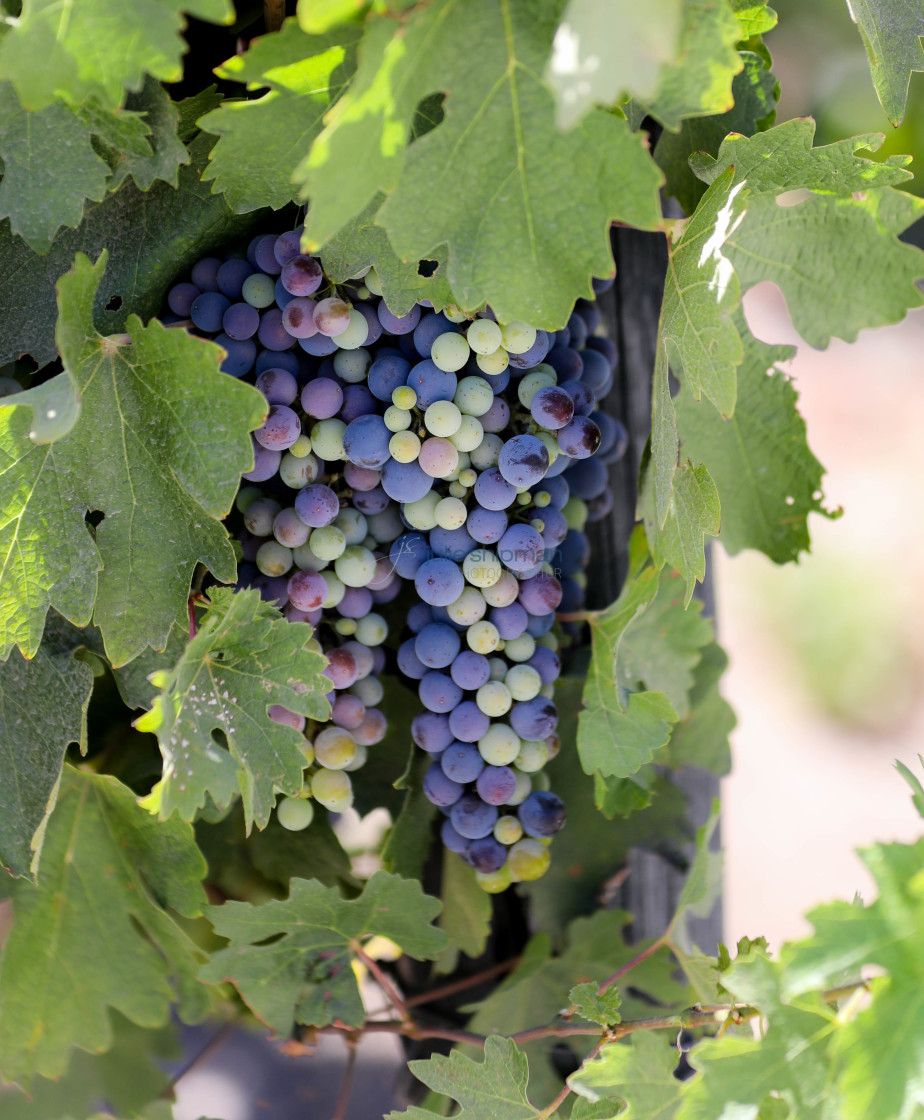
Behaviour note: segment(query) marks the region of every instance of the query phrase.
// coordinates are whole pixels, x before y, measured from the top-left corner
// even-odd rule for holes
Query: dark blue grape
[[[505,641],[515,639],[524,633],[528,620],[527,610],[519,603],[515,602],[506,606],[492,609],[489,613],[488,618],[497,628],[501,638]]]
[[[450,820],[448,818],[443,821],[441,828],[441,839],[444,846],[449,850],[458,854],[463,855],[467,853],[470,847],[472,842],[461,836],[453,827]]]
[[[168,293],[167,299],[168,305],[173,312],[181,318],[185,318],[189,316],[192,303],[200,294],[200,289],[191,283],[180,283],[171,288]]]
[[[448,716],[428,711],[418,712],[412,721],[411,730],[412,738],[417,745],[428,753],[434,755],[441,753],[454,741],[454,737],[450,729]]]
[[[415,390],[418,408],[425,409],[438,400],[452,401],[459,382],[455,373],[439,370],[433,362],[428,359],[419,362],[410,369],[406,384]]]
[[[422,315],[417,326],[413,330],[413,345],[420,357],[429,358],[433,343],[440,334],[457,331],[457,327],[446,319],[442,314],[429,312]]]
[[[224,331],[231,339],[239,341],[251,338],[256,332],[260,323],[260,315],[256,308],[245,302],[232,304],[224,313],[222,323]]]
[[[408,313],[403,316],[395,316],[387,307],[382,299],[376,307],[377,316],[382,327],[387,333],[394,335],[404,335],[414,331],[420,321],[421,315],[421,309],[419,305],[415,304]]]
[[[410,532],[399,537],[392,543],[389,553],[389,559],[398,575],[403,579],[413,579],[424,562],[432,558],[432,554],[428,542],[422,534],[415,532]]]
[[[482,712],[474,701],[464,700],[449,714],[449,728],[456,739],[467,742],[477,742],[487,731],[490,724],[490,718]]]
[[[430,668],[440,669],[450,666],[459,654],[461,641],[458,633],[450,627],[440,623],[431,623],[423,628],[415,637],[415,650],[420,661]]]
[[[411,365],[399,352],[392,351],[384,355],[380,351],[371,365],[368,372],[368,381],[369,389],[376,398],[390,405],[392,401],[392,395],[395,389],[406,384]]]
[[[284,328],[281,311],[277,308],[270,308],[262,314],[258,334],[259,343],[267,349],[274,351],[283,351],[289,349],[295,344],[295,340]]]
[[[445,558],[434,558],[421,565],[414,577],[416,590],[421,599],[433,606],[447,606],[460,596],[465,585],[465,580],[461,570],[457,564]]]
[[[512,505],[516,498],[517,491],[516,486],[506,480],[497,467],[493,467],[479,473],[474,488],[474,494],[476,499],[484,509],[491,511],[501,511]]]
[[[451,660],[450,674],[457,685],[467,691],[473,691],[478,689],[490,679],[490,667],[487,658],[466,648]]]
[[[250,263],[244,259],[231,259],[222,264],[217,273],[217,281],[219,290],[231,300],[241,300],[243,283],[254,271]]]
[[[383,467],[390,457],[389,444],[391,433],[379,415],[365,415],[349,421],[343,436],[343,445],[346,456],[355,465],[377,470]]]
[[[428,710],[436,712],[449,713],[461,700],[463,695],[462,691],[448,675],[435,670],[429,670],[420,681],[418,688],[418,694],[421,701]]]
[[[588,416],[576,416],[569,424],[558,432],[558,443],[563,453],[573,459],[585,459],[593,455],[599,446],[600,440],[600,430]]]
[[[506,442],[501,450],[498,463],[498,469],[506,481],[516,487],[530,487],[541,481],[550,464],[549,453],[544,443],[536,436],[524,434],[514,437]]]
[[[430,491],[434,480],[424,472],[416,462],[400,463],[391,458],[382,468],[382,485],[387,494],[395,500],[404,503],[417,501]]]
[[[558,719],[556,705],[549,699],[540,695],[531,700],[515,702],[507,718],[514,731],[523,739],[535,741],[545,738],[555,730]]]
[[[487,803],[496,806],[504,804],[514,795],[517,787],[517,780],[514,772],[509,766],[487,766],[479,772],[476,786],[479,796]]]
[[[467,850],[468,861],[476,871],[489,874],[499,871],[507,860],[507,848],[490,835],[471,842]]]
[[[581,500],[588,501],[597,497],[607,489],[609,483],[607,469],[605,465],[597,458],[585,458],[577,461],[566,471],[566,476],[572,495]]]
[[[193,301],[190,308],[190,316],[195,326],[200,330],[206,333],[217,333],[221,331],[223,314],[230,305],[230,300],[220,292],[206,290]]]
[[[438,762],[435,762],[426,773],[422,784],[423,792],[430,802],[438,806],[451,806],[458,802],[464,791],[464,786],[454,782],[446,776]]]
[[[372,515],[383,512],[390,504],[390,499],[384,490],[379,486],[367,491],[358,491],[353,494],[352,503],[356,508],[365,515]]]
[[[476,793],[468,792],[456,800],[450,813],[450,820],[456,831],[462,836],[473,840],[488,836],[492,831],[498,816],[497,808],[484,802]]]
[[[402,643],[398,650],[397,661],[399,669],[404,676],[416,680],[422,680],[427,671],[427,667],[417,658],[414,641],[410,639]]]
[[[537,791],[530,794],[518,808],[518,816],[526,834],[536,838],[545,838],[553,836],[563,828],[566,817],[564,804],[560,798],[553,793],[545,791]]]
[[[469,553],[476,547],[476,543],[467,531],[466,525],[455,529],[448,530],[438,526],[429,532],[429,542],[431,550],[433,556],[452,560],[460,564]]]
[[[266,235],[256,240],[253,245],[253,256],[254,264],[262,271],[272,276],[278,276],[281,271],[281,267],[275,256],[274,249],[276,237],[272,235]]]
[[[224,334],[219,334],[214,341],[226,350],[226,356],[221,365],[222,371],[234,377],[241,377],[250,372],[253,367],[256,355],[256,346],[252,340],[235,341]]]
[[[476,780],[486,765],[477,748],[473,744],[456,741],[444,750],[440,756],[440,764],[445,774],[454,781],[464,785]]]
[[[556,346],[551,349],[544,360],[554,369],[558,376],[559,383],[571,380],[580,380],[583,369],[583,362],[581,356],[576,349],[571,346],[565,347]]]
[[[219,259],[209,257],[198,261],[193,267],[191,273],[192,283],[203,292],[218,292],[218,286],[217,275],[222,263]]]

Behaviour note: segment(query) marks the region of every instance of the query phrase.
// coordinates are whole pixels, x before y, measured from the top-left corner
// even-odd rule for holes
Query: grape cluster
[[[215,339],[227,352],[222,368],[233,376],[251,378],[267,400],[268,417],[254,436],[254,464],[236,500],[242,519],[239,585],[255,587],[290,618],[315,625],[328,659],[332,721],[320,727],[280,708],[270,714],[304,732],[308,770],[303,797],[282,799],[276,816],[288,828],[308,826],[312,799],[335,813],[352,804],[351,775],[386,733],[379,676],[392,656],[405,679],[415,682],[422,707],[411,725],[414,742],[433,759],[423,783],[426,797],[443,811],[442,842],[472,866],[489,892],[542,875],[549,864],[548,842],[565,822],[564,807],[540,770],[559,750],[553,685],[560,671],[555,613],[580,604],[587,553],[584,522],[607,513],[606,462],[625,452],[625,431],[594,406],[613,384],[614,344],[595,333],[600,315],[592,301],[581,301],[564,330],[548,333],[519,322],[499,324],[489,311],[472,318],[452,308],[440,313],[419,303],[402,317],[390,312],[371,268],[345,285],[332,286],[316,260],[300,252],[300,230],[253,238],[244,255],[201,260],[167,295],[172,317]],[[377,608],[401,596],[407,636],[386,656],[389,625]]]

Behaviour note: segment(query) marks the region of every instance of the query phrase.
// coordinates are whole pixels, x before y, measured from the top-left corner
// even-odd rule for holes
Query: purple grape
[[[287,582],[285,577],[269,577],[261,574],[253,581],[252,585],[260,594],[263,601],[280,609],[284,608],[288,601],[287,596]]]
[[[477,748],[473,744],[461,742],[454,742],[440,754],[440,763],[444,773],[454,781],[464,785],[476,780],[486,765]]]
[[[397,352],[390,352],[383,356],[381,351],[369,368],[367,380],[370,391],[379,400],[391,405],[393,390],[406,384],[411,364]]]
[[[300,368],[298,354],[291,352],[278,352],[262,351],[258,357],[255,368],[257,376],[270,369],[282,369],[296,376],[300,374]]]
[[[561,601],[562,593],[561,585],[555,576],[541,572],[536,575],[520,583],[518,601],[529,614],[539,616],[553,615]]]
[[[506,401],[501,396],[496,396],[489,410],[479,418],[481,424],[484,431],[490,433],[501,433],[508,427],[510,420],[510,410]]]
[[[320,287],[323,280],[323,274],[320,263],[312,257],[300,254],[291,258],[283,265],[281,275],[282,284],[288,292],[297,297],[302,297],[311,295]]]
[[[507,718],[512,728],[521,738],[534,741],[545,738],[553,732],[557,725],[557,709],[552,701],[541,695],[531,700],[518,702],[514,704]]]
[[[256,355],[256,347],[252,340],[235,341],[223,333],[216,336],[214,341],[226,350],[226,355],[221,364],[221,370],[232,377],[240,377],[250,372],[253,367]]]
[[[459,382],[455,373],[439,370],[431,360],[427,359],[416,364],[409,372],[406,384],[416,391],[418,408],[425,409],[437,401],[452,401]]]
[[[438,806],[452,806],[463,796],[464,786],[453,781],[446,776],[439,763],[435,762],[430,768],[424,778],[422,785],[424,794],[431,803]]]
[[[552,685],[558,678],[561,672],[561,663],[557,654],[546,646],[537,646],[532,656],[526,663],[538,672],[544,686]]]
[[[579,415],[574,417],[572,421],[558,432],[558,444],[563,453],[573,459],[582,459],[589,458],[599,448],[600,438],[600,431],[596,424],[588,417]]]
[[[326,378],[320,378],[305,385],[301,393],[301,405],[307,415],[316,419],[328,419],[337,415],[343,403],[343,390],[337,382]]]
[[[433,609],[428,604],[417,602],[412,605],[407,613],[407,624],[409,629],[415,634],[419,633],[424,627],[434,620]]]
[[[409,679],[421,680],[427,672],[427,667],[417,658],[413,638],[401,643],[397,655],[397,661],[400,672]]]
[[[336,494],[329,486],[322,484],[312,484],[298,491],[294,504],[297,514],[305,524],[312,528],[320,528],[331,524],[340,512],[339,500]]]
[[[617,348],[615,342],[611,339],[603,336],[595,335],[591,335],[586,342],[586,349],[593,349],[598,351],[604,355],[611,369],[615,369],[618,364],[619,357]]]
[[[272,276],[278,276],[281,271],[281,267],[275,256],[274,248],[277,238],[271,235],[266,235],[255,240],[253,244],[253,259],[256,266],[265,273]]]
[[[459,653],[461,642],[459,635],[452,627],[439,623],[430,623],[417,634],[415,640],[415,651],[420,661],[429,668],[443,668],[450,666]]]
[[[553,368],[558,375],[559,383],[571,380],[580,380],[583,370],[583,361],[576,348],[555,346],[548,353],[545,360],[547,364]]]
[[[262,314],[258,334],[258,338],[262,346],[269,350],[276,351],[283,351],[291,348],[296,341],[284,328],[282,318],[283,313],[277,308],[270,308]]]
[[[401,535],[392,543],[389,553],[389,559],[398,575],[403,579],[413,579],[423,563],[432,557],[429,545],[425,537],[419,533],[414,532]]]
[[[593,412],[596,402],[596,398],[589,386],[580,381],[570,380],[561,383],[558,387],[568,393],[574,405],[574,416],[586,416]]]
[[[191,273],[192,284],[196,286],[201,292],[218,292],[218,285],[217,276],[222,263],[219,259],[209,257],[198,261],[193,267]]]
[[[507,849],[491,835],[471,841],[467,848],[462,851],[467,853],[468,861],[476,871],[489,874],[499,871],[503,867],[507,857]],[[460,835],[452,829],[456,836]],[[450,848],[455,851],[458,849]]]
[[[497,553],[504,565],[515,573],[525,574],[545,559],[545,544],[539,532],[530,525],[519,523],[509,527],[498,543]]]
[[[230,305],[230,300],[224,295],[219,292],[206,290],[194,299],[190,307],[190,317],[197,328],[203,332],[213,334],[221,331],[223,315]]]
[[[563,509],[570,497],[570,488],[565,478],[560,476],[556,478],[549,478],[547,474],[547,478],[543,480],[542,489],[548,493],[550,498],[550,506],[560,511]]]
[[[313,357],[327,357],[335,353],[339,348],[335,340],[321,333],[317,333],[311,337],[299,339],[298,344],[303,351]]]
[[[483,544],[491,544],[499,540],[508,526],[508,516],[503,510],[487,510],[479,505],[469,511],[465,527],[474,541]]]
[[[254,438],[264,447],[270,450],[284,450],[292,446],[301,433],[301,425],[297,415],[291,408],[283,405],[271,405],[267,418],[261,428],[254,432]]]
[[[441,828],[441,839],[444,846],[449,850],[458,854],[463,855],[469,851],[471,844],[472,843],[460,835],[452,826],[451,822],[448,818],[443,821]]]
[[[520,603],[515,602],[506,606],[492,609],[488,616],[489,621],[496,626],[501,638],[505,641],[511,640],[520,636],[525,632],[528,620],[527,610]]]
[[[469,791],[456,800],[450,813],[450,820],[457,833],[466,838],[476,840],[489,835],[492,831],[498,816],[498,808],[485,802],[475,793]]]
[[[419,466],[416,462],[400,463],[391,458],[382,468],[382,487],[392,499],[404,503],[417,501],[430,491],[433,481]]]
[[[395,316],[387,307],[383,299],[377,306],[377,315],[383,329],[388,333],[394,335],[403,335],[414,331],[421,318],[421,307],[416,303],[405,316]]]
[[[569,393],[558,385],[550,385],[542,388],[536,392],[530,405],[530,412],[533,419],[536,423],[550,430],[560,429],[570,422],[574,414],[574,403]]]
[[[287,305],[296,297],[287,291],[283,285],[281,277],[275,281],[274,292],[274,298],[278,308],[284,310]]]
[[[446,715],[425,711],[417,713],[412,722],[411,729],[412,738],[417,745],[428,753],[435,755],[440,753],[444,750],[455,740],[449,726],[449,721]]]
[[[452,734],[456,739],[467,742],[477,742],[487,731],[490,724],[490,718],[480,710],[474,701],[464,700],[449,714],[449,728]]]
[[[372,592],[366,587],[357,588],[353,587],[347,587],[343,596],[336,609],[341,616],[356,619],[364,617],[372,610]]]
[[[354,305],[354,310],[357,310],[365,318],[367,326],[367,336],[364,345],[368,347],[377,341],[382,336],[382,327],[375,310],[373,306],[367,302],[357,301]]]
[[[498,463],[498,469],[506,481],[516,487],[529,487],[539,482],[549,468],[550,462],[548,450],[538,437],[525,434],[516,436],[506,442],[501,450]]]
[[[419,355],[426,359],[430,357],[432,346],[436,338],[445,333],[457,331],[457,327],[439,313],[427,313],[422,315],[413,332],[413,345]]]
[[[200,290],[195,284],[184,282],[173,286],[169,291],[167,297],[168,306],[174,313],[182,318],[188,318],[193,301],[200,295]]]
[[[452,560],[460,564],[469,553],[476,547],[476,543],[467,531],[466,525],[455,529],[448,530],[438,526],[429,532],[429,544],[433,556]]]
[[[615,462],[622,458],[628,448],[628,434],[622,423],[608,414],[595,410],[591,415],[591,419],[596,423],[601,432],[601,443],[597,453],[602,462]]]
[[[434,558],[423,563],[414,575],[415,587],[420,598],[432,606],[447,606],[460,597],[465,585],[465,580],[461,570],[457,564],[445,558]]]
[[[543,330],[538,330],[533,345],[527,350],[521,354],[509,354],[509,365],[519,370],[528,370],[543,362],[550,349],[553,337]]]
[[[291,405],[296,398],[298,391],[297,383],[295,377],[285,369],[271,368],[260,373],[256,380],[256,387],[263,395],[269,404]]]
[[[608,474],[606,466],[597,458],[585,458],[579,460],[567,470],[566,476],[571,492],[576,498],[586,501],[596,498],[608,488]]]
[[[586,342],[588,332],[586,323],[579,314],[575,312],[570,317],[567,325],[571,335],[571,345],[575,350],[580,351],[584,349]]]
[[[581,352],[583,364],[583,372],[580,380],[591,389],[598,400],[605,396],[612,386],[613,376],[611,368],[604,355],[594,349],[586,349]]]
[[[260,315],[256,308],[245,302],[231,304],[224,314],[222,320],[223,332],[236,341],[248,339],[257,332],[260,322]]]
[[[418,695],[424,706],[431,711],[442,713],[449,713],[462,699],[462,691],[448,675],[435,670],[429,670],[421,679],[418,686]]]
[[[474,487],[474,495],[479,504],[489,511],[498,511],[508,508],[516,500],[516,486],[507,481],[498,468],[493,467],[480,473]]]
[[[450,671],[453,680],[465,691],[473,691],[479,688],[490,679],[490,668],[487,657],[467,649],[461,652],[452,661]]]
[[[529,614],[526,633],[537,639],[550,631],[555,622],[555,616],[551,614],[540,616]]]
[[[387,508],[390,501],[389,497],[381,487],[376,487],[371,490],[354,493],[352,503],[358,511],[366,515],[373,515],[381,512]]]
[[[486,766],[479,774],[477,781],[477,792],[484,801],[491,805],[498,806],[506,803],[515,792],[517,787],[517,779],[513,770],[506,766]]]
[[[252,274],[254,270],[248,261],[243,259],[230,259],[222,264],[217,273],[217,281],[219,290],[231,300],[240,300],[242,296],[242,289],[244,281]]]
[[[288,582],[288,597],[290,602],[299,609],[305,611],[311,611],[321,607],[327,595],[327,585],[322,575],[316,572],[305,570],[299,570],[292,575]]]
[[[242,477],[247,481],[258,482],[267,481],[277,473],[281,459],[281,452],[267,449],[252,439],[255,463],[251,471],[244,473]]]
[[[307,339],[317,334],[318,330],[314,317],[315,301],[305,297],[292,297],[282,310],[282,322],[284,330],[291,336],[298,339]]]
[[[537,791],[530,794],[518,808],[517,814],[526,834],[531,837],[544,838],[554,836],[564,825],[566,817],[564,804],[558,796],[548,791]]]
[[[479,369],[477,374],[490,384],[495,395],[501,394],[507,387],[510,382],[511,376],[511,372],[509,366],[499,374],[493,375],[485,373]]]
[[[390,458],[389,443],[392,434],[379,415],[364,415],[350,421],[343,435],[344,452],[348,460],[357,466],[375,470],[382,468]]]
[[[542,521],[543,527],[540,531],[547,550],[556,548],[564,539],[568,530],[567,521],[561,511],[550,505],[542,510],[534,511],[530,516],[530,520],[537,518]]]
[[[347,462],[344,466],[344,478],[348,486],[355,491],[370,491],[380,484],[381,476],[379,471],[357,466],[353,463]]]
[[[280,267],[284,266],[288,261],[300,254],[301,229],[283,232],[273,243],[273,254]]]
[[[365,384],[352,383],[344,386],[344,402],[340,415],[344,422],[348,424],[352,421],[371,414],[378,416],[380,409],[379,405]]]

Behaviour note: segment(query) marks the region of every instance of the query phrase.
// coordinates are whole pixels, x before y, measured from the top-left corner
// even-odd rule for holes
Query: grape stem
[[[376,961],[366,954],[358,943],[353,943],[351,947],[357,957],[366,967],[371,975],[379,985],[403,1022],[410,1022],[411,1018],[408,1007],[392,981]]]
[[[560,622],[572,622],[577,623],[594,621],[600,613],[599,611],[588,610],[586,611],[581,611],[557,613],[555,618]]]
[[[274,32],[279,30],[284,20],[285,14],[285,0],[264,0],[264,15],[265,27],[267,32]]]
[[[429,990],[407,999],[404,1004],[409,1008],[432,1002],[467,990],[508,971],[516,967],[520,962],[519,956],[506,960],[474,974]]]
[[[174,1090],[179,1081],[194,1069],[206,1061],[226,1043],[234,1032],[237,1025],[235,1021],[229,1021],[188,1061],[174,1074],[161,1094],[161,1099],[173,1100],[174,1096]]]
[[[348,1050],[347,1061],[336,1105],[330,1120],[344,1120],[349,1102],[354,1078],[357,1055],[357,1045],[356,1040],[347,1038],[347,1044]]]

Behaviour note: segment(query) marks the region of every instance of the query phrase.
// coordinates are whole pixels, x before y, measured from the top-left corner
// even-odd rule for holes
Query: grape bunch
[[[582,601],[587,549],[585,522],[608,512],[607,463],[625,452],[625,431],[594,406],[612,385],[616,348],[597,332],[599,313],[593,301],[581,301],[564,330],[548,333],[521,322],[498,323],[489,310],[472,317],[451,307],[440,313],[421,303],[399,317],[386,306],[373,268],[337,287],[325,278],[320,262],[300,251],[300,229],[255,237],[243,254],[203,259],[167,294],[171,320],[212,338],[225,349],[224,372],[252,381],[267,399],[267,419],[253,437],[254,465],[239,493],[240,586],[254,586],[288,618],[313,624],[328,660],[332,722],[318,726],[280,708],[269,714],[305,733],[306,778],[303,796],[280,801],[276,816],[286,828],[308,827],[314,802],[335,813],[352,804],[351,776],[386,734],[380,675],[391,664],[416,687],[421,706],[412,723],[413,741],[432,758],[422,789],[443,814],[442,841],[474,868],[480,885],[493,892],[542,875],[550,863],[549,842],[565,822],[565,810],[541,769],[559,750],[553,685],[561,670],[556,610],[573,610]],[[406,632],[393,636],[380,608],[394,601]],[[613,281],[594,282],[598,294]]]

